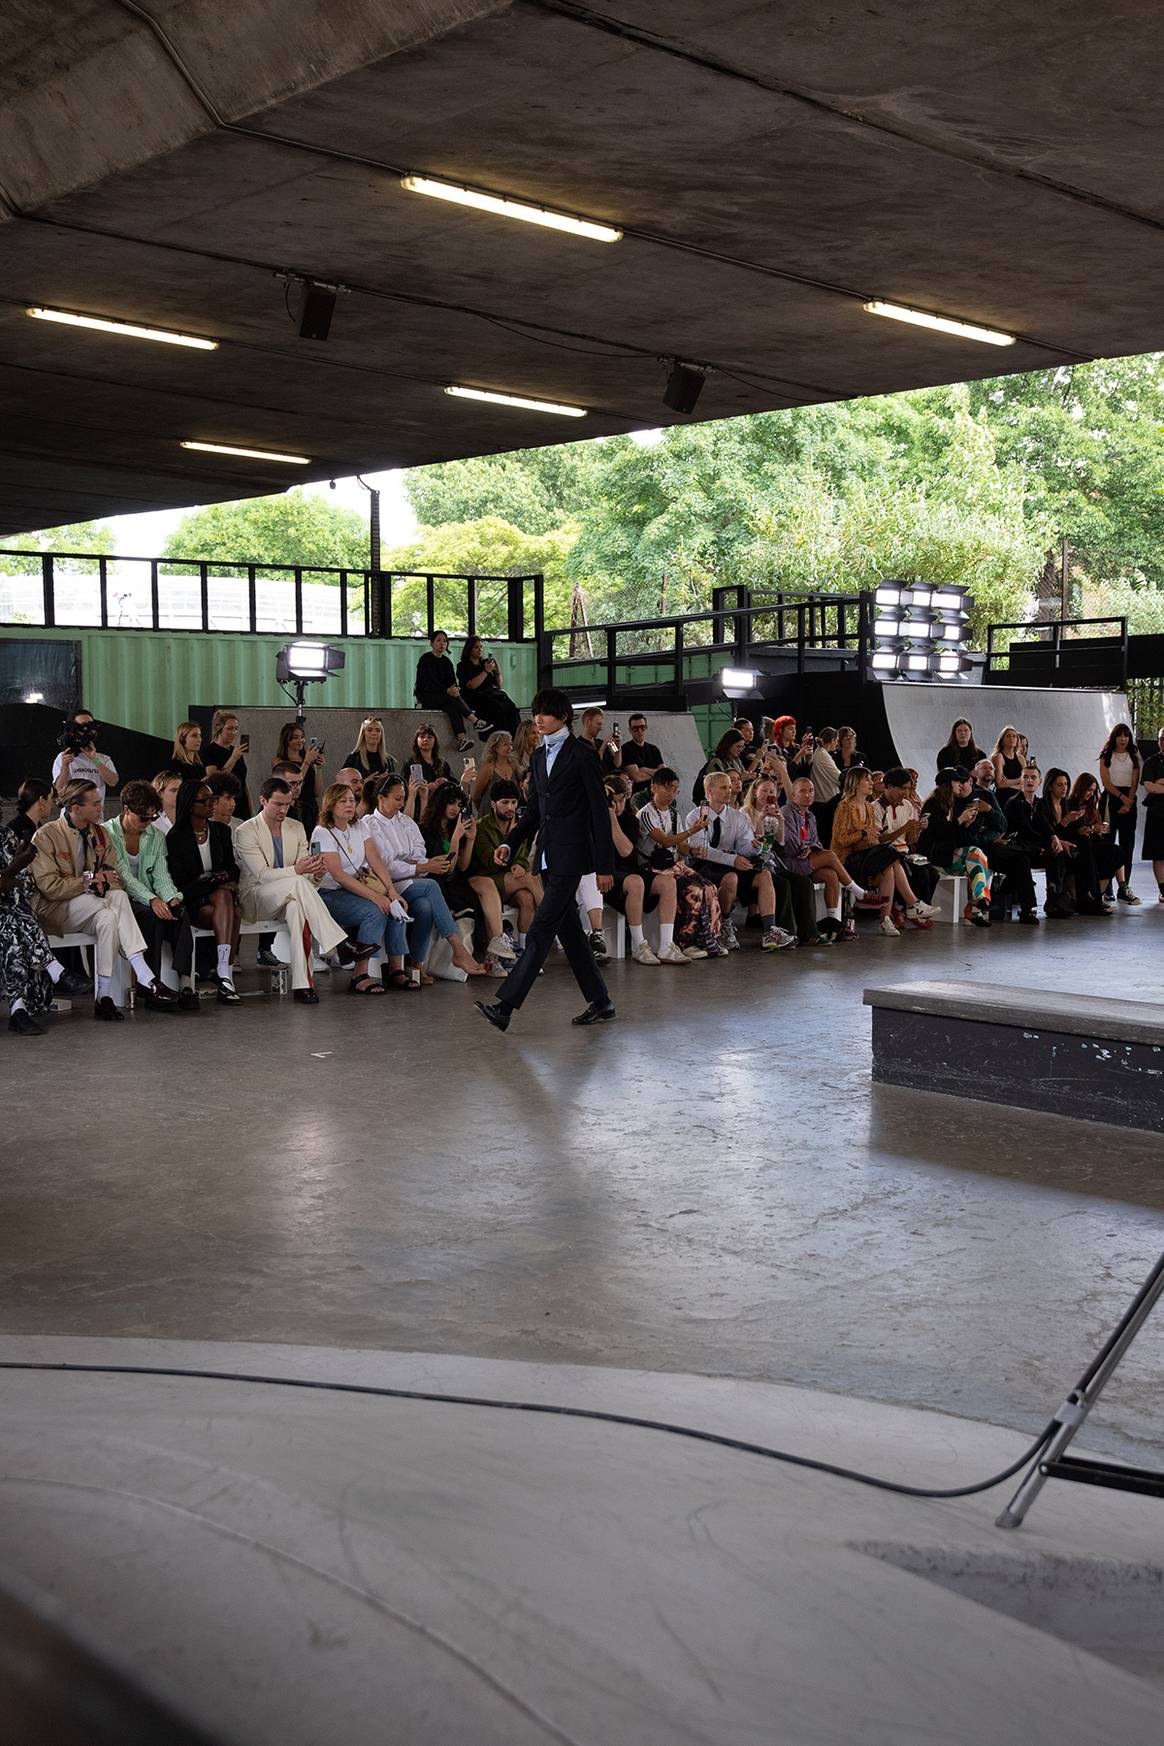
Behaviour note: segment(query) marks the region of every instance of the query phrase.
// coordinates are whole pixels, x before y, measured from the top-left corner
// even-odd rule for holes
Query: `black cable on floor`
[[[824,1461],[694,1427],[590,1408],[515,1400],[507,1400],[341,1382],[178,1367],[0,1360],[0,1370],[151,1376],[178,1379],[209,1380],[335,1392],[383,1398],[575,1418],[666,1433],[834,1476],[895,1494],[926,1499],[956,1499],[987,1491],[1013,1477],[1041,1453],[1059,1425],[1053,1418],[1036,1441],[1008,1467],[988,1479],[960,1487],[941,1489],[912,1486]]]

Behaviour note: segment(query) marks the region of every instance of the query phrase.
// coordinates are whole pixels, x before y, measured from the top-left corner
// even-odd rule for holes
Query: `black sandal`
[[[405,969],[399,969],[388,972],[384,986],[399,991],[419,992],[419,985]]]
[[[366,973],[359,977],[353,978],[349,981],[348,992],[364,996],[373,995],[378,997],[386,993],[383,984],[374,977]]]

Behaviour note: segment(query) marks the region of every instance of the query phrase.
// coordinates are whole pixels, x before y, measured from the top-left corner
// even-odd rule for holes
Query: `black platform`
[[[872,1007],[873,1076],[876,1081],[1164,1134],[1164,1005],[1096,998],[1081,994],[963,982],[932,982],[865,989],[864,1003]]]

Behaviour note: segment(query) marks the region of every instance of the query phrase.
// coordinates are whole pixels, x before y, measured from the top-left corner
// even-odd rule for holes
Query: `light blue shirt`
[[[544,738],[543,743],[546,754],[546,776],[548,781],[551,774],[555,760],[562,747],[570,736],[569,726],[564,726],[559,731]]]

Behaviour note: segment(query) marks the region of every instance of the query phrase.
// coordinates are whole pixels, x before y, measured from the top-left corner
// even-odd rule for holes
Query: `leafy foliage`
[[[83,555],[110,555],[114,549],[114,537],[111,530],[94,522],[68,525],[13,537],[13,548],[29,554],[55,552]],[[26,557],[5,555],[0,561],[0,570],[9,575],[34,573],[40,570],[40,558],[32,554]],[[57,567],[67,570],[87,570],[95,567],[81,563],[60,562]]]
[[[294,488],[280,495],[212,505],[186,514],[168,539],[162,555],[170,559],[227,561],[363,569],[368,563],[368,523],[360,514]],[[236,575],[246,573],[236,568],[226,573]]]
[[[544,573],[547,623],[568,622],[572,587],[565,570],[565,557],[578,536],[577,523],[569,523],[540,534],[526,533],[495,514],[468,521],[420,528],[414,540],[383,554],[384,570],[420,572],[420,578],[393,585],[393,629],[404,635],[427,628],[425,574],[509,576]],[[484,584],[478,590],[478,625],[481,635],[503,635],[507,620],[505,584]],[[463,629],[464,589],[437,582],[435,588],[437,618],[451,630]]]

